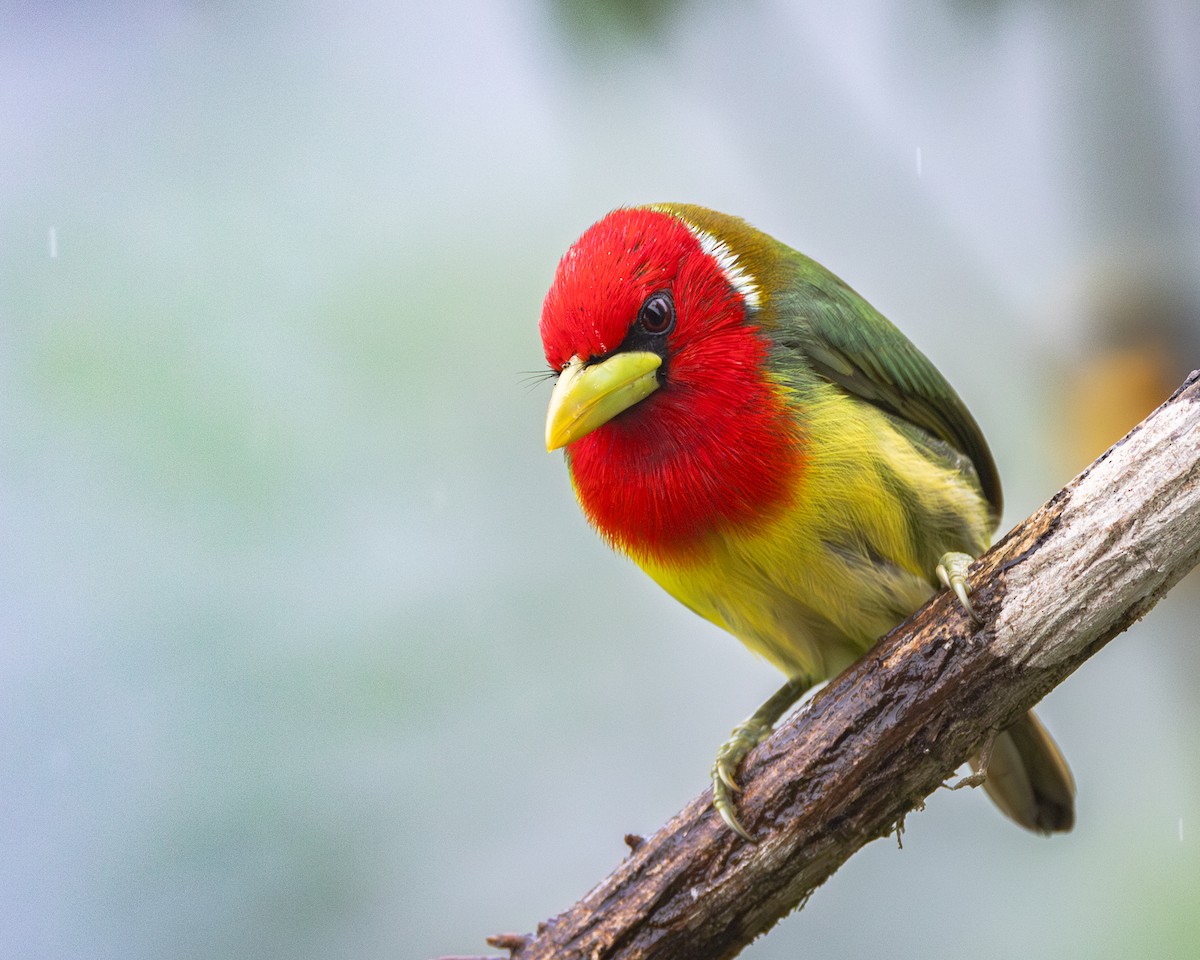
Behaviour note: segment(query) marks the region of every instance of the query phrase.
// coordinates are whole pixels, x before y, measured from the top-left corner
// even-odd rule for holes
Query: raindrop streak
[[[57,236],[56,228],[52,226],[48,230],[48,242],[49,256],[56,259],[58,255]]]
[[[918,146],[916,149],[916,171],[918,178],[921,178],[923,173],[923,164],[922,149]]]

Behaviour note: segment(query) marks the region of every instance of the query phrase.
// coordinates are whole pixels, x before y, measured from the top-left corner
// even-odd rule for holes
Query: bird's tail
[[[992,800],[1008,817],[1029,830],[1043,834],[1070,831],[1074,823],[1075,782],[1061,750],[1034,713],[1030,711],[1014,724],[996,736],[987,762],[985,788]],[[970,761],[973,768],[978,769],[979,759]]]

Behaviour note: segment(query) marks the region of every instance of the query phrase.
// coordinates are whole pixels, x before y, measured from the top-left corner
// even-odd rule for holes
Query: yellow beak
[[[657,371],[663,359],[654,352],[618,352],[602,362],[585,365],[581,357],[575,356],[560,373],[549,403],[546,426],[546,444],[548,452],[558,449],[586,435],[651,394],[658,388]]]

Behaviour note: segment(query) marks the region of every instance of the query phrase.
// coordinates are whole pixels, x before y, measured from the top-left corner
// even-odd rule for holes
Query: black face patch
[[[613,351],[587,359],[587,365],[599,363],[618,353],[627,352],[647,352],[657,354],[663,361],[657,372],[660,385],[666,382],[666,376],[669,359],[668,339],[676,324],[676,310],[672,292],[666,288],[651,292],[639,309],[638,314],[621,343]]]

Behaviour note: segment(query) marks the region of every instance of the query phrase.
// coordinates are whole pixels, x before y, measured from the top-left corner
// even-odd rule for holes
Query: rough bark
[[[944,591],[789,719],[749,757],[741,772],[740,815],[759,842],[750,845],[728,830],[711,809],[708,791],[694,800],[655,835],[635,844],[624,862],[580,901],[529,936],[505,935],[489,942],[521,959],[729,958],[799,905],[862,845],[891,832],[996,731],[1008,725],[1142,615],[1200,559],[1200,372],[1195,372],[1172,398],[982,557],[972,568],[973,600],[983,622],[974,624]]]

